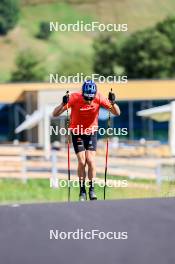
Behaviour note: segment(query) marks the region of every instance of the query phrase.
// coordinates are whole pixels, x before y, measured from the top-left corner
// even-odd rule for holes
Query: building
[[[17,84],[12,83],[10,84],[0,84],[0,102],[1,106],[0,111],[0,141],[3,142],[15,139],[37,143],[43,145],[45,140],[44,133],[44,121],[42,117],[36,122],[35,126],[27,130],[23,130],[20,134],[15,134],[15,130],[25,119],[36,111],[45,111],[46,107],[52,108],[61,102],[63,96],[68,89],[71,92],[79,90],[82,84],[60,84],[38,83],[23,83]],[[175,99],[175,80],[143,80],[139,81],[129,81],[125,84],[99,84],[98,87],[102,94],[107,96],[111,86],[116,94],[122,113],[120,117],[115,117],[112,124],[116,127],[127,127],[129,132],[128,137],[131,140],[143,138],[153,140],[160,140],[163,142],[168,142],[168,122],[157,122],[151,119],[144,118],[137,115],[138,111],[167,104]],[[106,126],[106,121],[101,119],[100,126]],[[60,118],[59,123],[64,121]]]
[[[172,157],[173,156],[175,156],[175,100],[170,103],[162,106],[155,107],[148,109],[139,111],[137,114],[139,116],[148,118],[154,120],[158,122],[168,122],[169,125],[168,126],[169,144]]]

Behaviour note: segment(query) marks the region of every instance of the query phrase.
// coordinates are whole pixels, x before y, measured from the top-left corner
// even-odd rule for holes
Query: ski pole
[[[104,193],[104,201],[106,198],[106,186],[107,176],[108,162],[108,158],[109,144],[109,138],[107,134],[106,148],[106,152],[105,167],[105,178]],[[107,129],[111,126],[110,125],[111,115],[110,108],[108,114]],[[111,91],[112,93],[112,89],[111,87]]]
[[[68,132],[67,137],[67,151],[68,165],[67,163],[68,167],[68,202],[70,202],[70,143],[69,132],[68,127],[69,129],[69,121],[68,106],[68,102],[67,105],[67,134]],[[69,99],[69,91],[67,91],[66,94]]]

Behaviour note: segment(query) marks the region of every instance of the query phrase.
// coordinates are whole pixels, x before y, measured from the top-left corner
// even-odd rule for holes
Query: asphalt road
[[[107,201],[97,201],[81,203],[68,203],[34,204],[15,206],[0,206],[0,263],[5,264],[88,264],[108,264],[171,264],[175,263],[175,198],[168,198],[166,199],[153,199],[131,200]],[[76,239],[79,233],[92,232],[93,229],[96,234],[103,231],[102,236],[108,232],[114,232],[109,235],[116,233],[116,239],[100,239],[96,235],[94,240],[90,239]],[[73,237],[69,232],[76,232]],[[64,239],[67,235],[71,239]]]

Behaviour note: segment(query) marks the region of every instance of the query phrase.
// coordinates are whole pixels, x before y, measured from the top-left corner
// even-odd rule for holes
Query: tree
[[[44,22],[44,21],[40,23],[40,27],[39,32],[37,35],[38,38],[47,40],[47,38],[48,40],[52,32],[50,30],[49,26],[49,22]]]
[[[172,77],[173,53],[173,46],[168,36],[160,32],[155,28],[147,30],[135,33],[128,38],[121,51],[121,57],[122,65],[124,66],[126,75],[130,78],[135,78],[139,79],[148,78],[163,78]]]
[[[156,78],[171,78],[175,76],[174,67],[175,69],[175,17],[171,17],[173,18],[168,18],[154,26],[153,28],[148,29],[131,34],[126,40],[121,42],[117,43],[117,38],[112,37],[108,35],[100,35],[95,41],[93,46],[95,51],[94,56],[94,69],[95,73],[103,74],[104,76],[111,75],[116,75],[116,67],[117,69],[117,73],[121,72],[122,74],[126,75],[131,79]]]
[[[167,36],[169,40],[170,40],[173,47],[173,53],[174,55],[175,53],[175,17],[170,17],[166,19],[162,22],[160,22],[156,25],[156,29],[163,34]],[[173,76],[175,65],[175,58],[173,54],[173,64],[173,65],[171,69],[172,69],[171,75],[172,74]]]
[[[31,81],[42,81],[44,80],[46,75],[46,71],[42,64],[41,65],[41,61],[32,51],[28,50],[30,51],[24,51],[22,52],[17,56],[16,63],[17,68],[16,69],[12,74],[11,80],[14,81],[18,82]]]
[[[101,35],[97,38],[95,40],[93,45],[94,51],[94,62],[93,69],[95,73],[102,75],[106,77],[110,75],[115,75],[115,67],[117,63],[118,55],[118,49],[116,41],[113,36],[105,34],[106,35]]]
[[[165,21],[160,22],[156,25],[156,29],[161,33],[167,36],[174,45],[175,48],[175,17],[170,17],[164,20]]]
[[[0,3],[0,35],[5,35],[11,29],[13,29],[17,22],[19,17],[19,5],[18,0],[1,0]]]

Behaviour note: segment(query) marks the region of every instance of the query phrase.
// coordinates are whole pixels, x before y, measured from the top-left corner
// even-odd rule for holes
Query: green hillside
[[[117,23],[128,23],[129,28],[129,32],[122,35],[125,36],[132,32],[152,25],[169,15],[173,15],[175,7],[175,0],[165,0],[142,0],[144,1],[136,0],[107,0],[109,1],[101,0],[69,0],[65,1],[43,0],[22,0],[22,9],[20,19],[18,24],[6,37],[0,37],[0,82],[8,81],[10,77],[10,72],[14,69],[16,56],[21,50],[28,49],[32,49],[41,55],[47,68],[48,73],[60,67],[64,61],[65,65],[70,62],[71,63],[76,62],[78,58],[83,58],[87,62],[85,68],[87,73],[91,73],[92,42],[96,34],[97,33],[91,33],[61,32],[53,33],[51,37],[47,42],[36,38],[38,31],[40,21],[58,21],[64,23],[73,23],[80,19],[86,22],[97,20],[106,23],[110,22]]]

